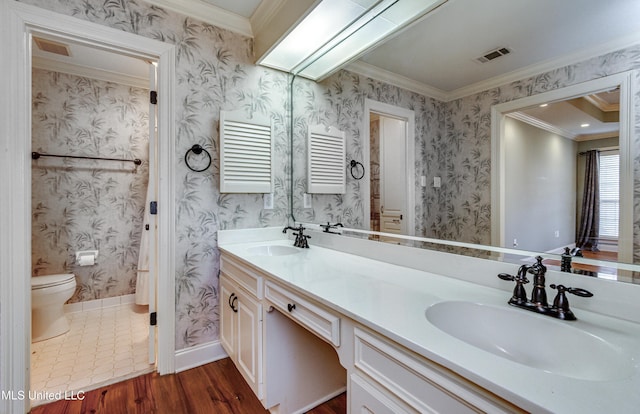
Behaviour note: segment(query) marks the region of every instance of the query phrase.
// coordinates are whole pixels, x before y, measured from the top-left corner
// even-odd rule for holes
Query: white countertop
[[[640,325],[582,309],[574,310],[580,320],[567,322],[533,314],[552,323],[566,324],[587,331],[621,347],[634,349],[629,361],[635,373],[623,380],[597,381],[571,378],[528,367],[477,348],[449,335],[430,323],[425,316],[426,309],[435,303],[451,300],[467,301],[501,307],[509,311],[515,310],[507,304],[510,294],[502,290],[312,245],[295,254],[279,256],[256,256],[247,251],[251,247],[269,244],[292,246],[292,240],[257,241],[238,243],[231,240],[219,242],[221,249],[273,276],[276,280],[313,298],[344,315],[374,330],[407,348],[450,369],[477,384],[528,411],[563,413],[637,413],[640,409]],[[452,256],[444,254],[443,259],[450,260]],[[535,331],[534,335],[545,335]]]

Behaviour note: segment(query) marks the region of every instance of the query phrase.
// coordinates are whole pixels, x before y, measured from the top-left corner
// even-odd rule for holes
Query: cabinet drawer
[[[415,410],[390,395],[384,390],[368,381],[357,374],[352,374],[350,378],[349,399],[350,413],[357,413],[388,414],[420,414]]]
[[[442,413],[480,413],[484,412],[499,413],[516,412],[521,410],[474,384],[432,363],[363,330],[355,328],[355,366],[419,412]]]
[[[284,288],[269,281],[265,283],[265,298],[284,313],[326,341],[336,346],[340,346],[340,318],[324,309],[297,295]]]
[[[262,299],[263,295],[263,278],[258,274],[248,267],[240,263],[234,259],[224,254],[221,257],[221,271],[225,273],[242,287],[259,299]]]

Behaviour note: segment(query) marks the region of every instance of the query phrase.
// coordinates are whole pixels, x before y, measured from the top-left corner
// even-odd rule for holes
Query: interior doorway
[[[376,231],[397,234],[407,234],[407,213],[408,209],[406,189],[408,178],[405,173],[405,164],[407,140],[406,133],[406,120],[372,112],[370,116],[370,164],[371,178],[370,182],[371,194],[371,230]]]
[[[411,110],[367,99],[365,100],[364,133],[363,149],[368,181],[364,188],[364,204],[365,222],[369,230],[385,233],[411,235],[415,235],[415,164],[414,153],[415,115]]]
[[[158,347],[157,370],[161,375],[175,371],[175,292],[173,276],[175,272],[175,228],[173,176],[175,167],[171,157],[175,147],[174,110],[175,46],[67,16],[59,15],[43,9],[17,2],[2,2],[2,42],[7,46],[6,55],[0,64],[5,75],[2,80],[4,114],[2,126],[3,147],[0,171],[5,179],[1,189],[14,196],[1,199],[2,211],[11,212],[0,219],[2,228],[7,230],[0,235],[0,267],[4,276],[0,281],[0,330],[2,334],[2,349],[7,351],[0,354],[0,377],[3,388],[27,394],[30,390],[30,369],[31,289],[30,282],[31,264],[31,102],[31,41],[33,36],[52,36],[143,59],[157,61],[159,74],[158,89],[160,98],[158,102],[158,186],[157,201],[160,207],[156,217],[160,250],[153,270],[158,276],[157,297],[162,318],[158,318]],[[29,412],[30,400],[26,399],[5,399],[0,402],[0,412]]]
[[[149,102],[150,90],[155,90],[155,63],[48,35],[34,35],[32,47],[32,149],[39,155],[32,162],[32,227],[31,234],[32,282],[46,280],[39,276],[65,274],[73,276],[75,291],[64,308],[69,331],[42,332],[42,313],[32,311],[31,389],[52,394],[87,390],[155,370],[155,351],[152,332],[148,324],[150,309],[155,310],[155,290],[155,275],[149,271],[149,262],[155,263],[156,242],[155,225],[151,226],[147,204],[156,198],[156,161],[155,106]],[[82,254],[87,254],[82,262],[77,258]],[[32,404],[48,401],[35,399]]]

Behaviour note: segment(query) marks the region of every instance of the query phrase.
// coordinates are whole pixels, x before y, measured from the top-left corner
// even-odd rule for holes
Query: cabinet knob
[[[292,312],[295,308],[296,310],[296,305],[294,304],[288,304],[287,307],[289,312]]]

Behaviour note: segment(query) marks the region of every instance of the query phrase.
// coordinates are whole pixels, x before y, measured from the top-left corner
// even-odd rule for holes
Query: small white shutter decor
[[[307,192],[318,194],[344,194],[346,191],[346,169],[345,160],[346,154],[345,133],[333,127],[328,128],[323,125],[310,125],[308,131],[308,140],[307,144],[308,160],[308,185]]]
[[[272,193],[272,129],[271,120],[266,117],[254,117],[249,119],[244,112],[239,112],[220,111],[220,193]]]

